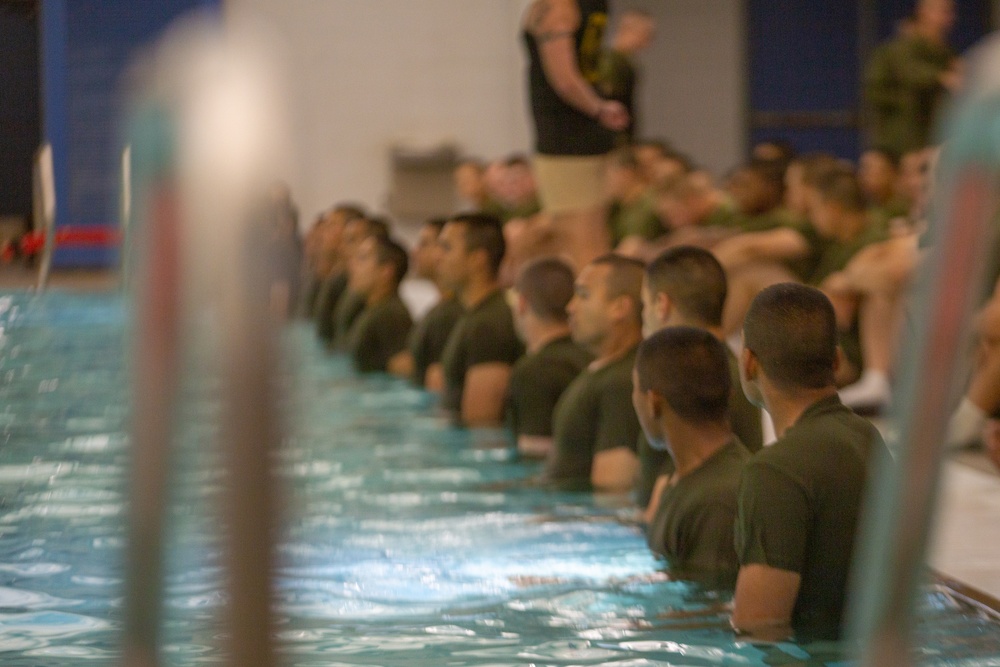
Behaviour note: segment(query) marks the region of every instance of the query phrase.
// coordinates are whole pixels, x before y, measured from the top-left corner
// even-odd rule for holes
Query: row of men
[[[875,429],[838,402],[835,382],[837,335],[833,308],[820,291],[789,283],[768,290],[753,303],[745,323],[746,343],[741,364],[719,337],[728,284],[721,266],[707,250],[688,246],[670,249],[650,264],[612,253],[589,262],[577,276],[563,260],[551,257],[534,260],[520,271],[509,301],[497,280],[505,245],[499,220],[484,214],[466,214],[425,226],[414,254],[419,271],[433,265],[446,296],[411,334],[408,348],[398,342],[380,370],[404,373],[442,390],[442,404],[466,425],[496,425],[507,419],[523,454],[546,458],[541,481],[563,487],[625,492],[643,478],[650,547],[669,560],[674,571],[736,585],[735,625],[756,632],[791,623],[802,636],[837,636],[856,520],[872,448],[885,450]],[[348,286],[364,303],[343,340],[359,367],[372,349],[386,350],[382,336],[409,328],[397,285],[407,263],[400,247],[366,223],[345,224],[368,229],[350,265]],[[760,454],[760,407],[771,413],[780,441]],[[457,314],[451,327],[439,327],[438,315],[448,309]],[[441,355],[435,360],[420,356],[434,339]],[[817,447],[812,440],[819,435],[828,444]]]

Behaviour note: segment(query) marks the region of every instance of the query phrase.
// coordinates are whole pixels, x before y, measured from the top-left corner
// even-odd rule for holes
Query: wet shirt
[[[551,436],[553,413],[559,399],[570,384],[587,366],[593,359],[592,355],[566,336],[549,342],[535,353],[525,355],[514,365],[508,395],[508,423],[515,436]]]
[[[554,449],[546,465],[544,478],[549,481],[558,481],[583,488],[588,487],[595,453],[620,447],[635,448],[640,429],[632,404],[632,373],[636,352],[634,347],[622,357],[596,370],[587,369],[570,384],[556,406],[553,418]]]
[[[413,322],[408,310],[398,295],[394,294],[388,299],[376,304],[365,306],[352,324],[346,338],[346,350],[350,354],[355,370],[362,373],[387,371],[389,362],[393,357],[406,349],[406,343]]]
[[[512,366],[523,353],[523,346],[516,333],[511,311],[502,293],[499,289],[461,316],[449,336],[441,357],[446,386],[443,398],[443,408],[460,415],[466,374],[473,366],[486,363],[499,363]]]
[[[432,308],[412,331],[409,342],[409,348],[414,360],[414,382],[420,386],[424,386],[428,367],[440,361],[449,336],[452,330],[464,311],[456,297],[443,298],[443,299]]]
[[[671,572],[677,576],[707,577],[728,588],[734,584],[739,566],[733,540],[733,532],[737,511],[737,500],[742,470],[751,453],[735,438],[702,463],[699,467],[665,488],[647,532],[647,540],[651,550],[669,561]]]
[[[801,574],[801,584],[792,614],[792,626],[801,639],[825,639],[839,636],[856,533],[867,479],[878,458],[890,456],[880,435],[871,423],[853,413],[834,395],[816,402],[771,446],[754,455],[744,468],[740,486],[735,541],[740,565],[759,564]]]

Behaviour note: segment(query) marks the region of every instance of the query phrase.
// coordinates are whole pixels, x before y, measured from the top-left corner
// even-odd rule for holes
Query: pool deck
[[[987,602],[1000,601],[1000,476],[985,456],[973,451],[951,455],[945,466],[937,518],[929,561],[932,568],[946,577],[980,592]],[[50,289],[83,292],[112,290],[118,285],[117,274],[109,271],[79,270],[56,270],[51,273]],[[0,265],[0,290],[33,289],[36,281],[36,270],[18,264]]]

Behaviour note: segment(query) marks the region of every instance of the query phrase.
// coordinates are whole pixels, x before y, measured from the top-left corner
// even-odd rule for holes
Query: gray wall
[[[745,153],[746,135],[745,103],[747,85],[745,71],[744,0],[615,0],[612,7],[615,11],[635,7],[650,12],[657,20],[657,39],[641,58],[645,83],[640,95],[641,135],[666,138],[701,164],[719,175],[739,162]]]

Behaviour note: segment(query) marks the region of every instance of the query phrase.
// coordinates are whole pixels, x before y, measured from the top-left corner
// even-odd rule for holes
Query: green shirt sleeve
[[[801,573],[804,565],[810,524],[809,509],[810,505],[802,488],[787,476],[767,465],[752,461],[745,468],[741,480],[735,536],[735,545],[740,565],[760,564],[779,569]]]

